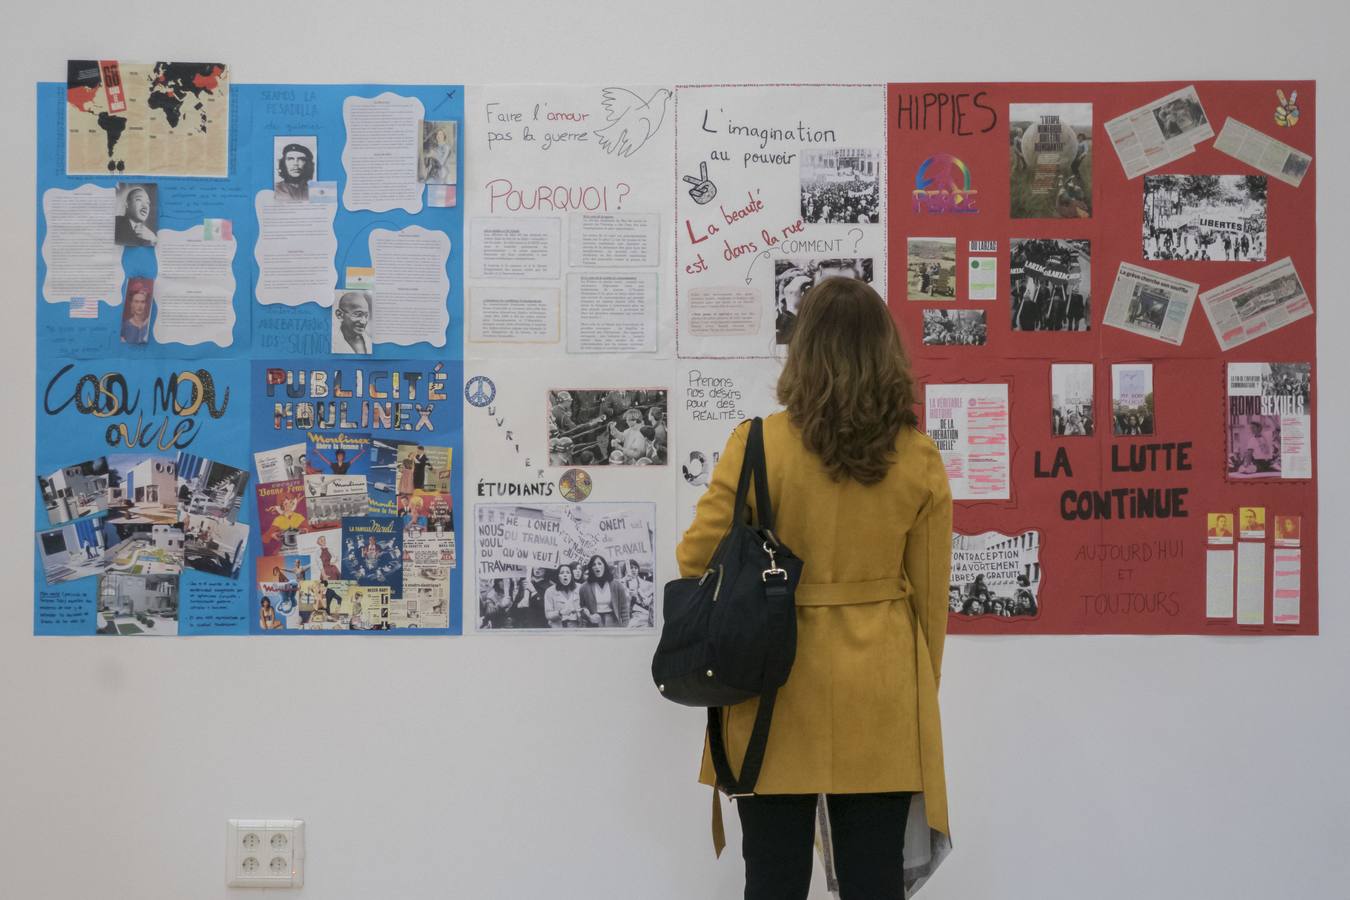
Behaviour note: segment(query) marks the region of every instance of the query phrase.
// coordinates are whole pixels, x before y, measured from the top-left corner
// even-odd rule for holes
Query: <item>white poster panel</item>
[[[656,357],[673,355],[672,244],[673,98],[671,88],[649,85],[491,85],[466,88],[465,169],[466,262],[468,355],[475,358],[534,357]],[[505,327],[517,312],[525,314],[518,334]]]
[[[628,359],[616,367],[613,360],[577,359],[567,366],[542,366],[530,361],[503,360],[467,362],[464,431],[465,488],[470,526],[460,535],[462,556],[485,583],[466,579],[465,621],[475,622],[478,599],[468,586],[496,591],[491,579],[503,579],[502,591],[543,591],[520,580],[554,578],[561,562],[587,562],[598,553],[643,591],[656,596],[653,587],[677,575],[674,555],[678,476],[672,443],[683,422],[672,423],[675,401],[674,367],[671,361]],[[524,615],[512,614],[477,623],[484,628],[523,627]],[[624,506],[629,513],[622,517],[604,514],[609,506]],[[723,443],[733,424],[729,422],[719,440]]]
[[[729,86],[686,86],[677,88],[675,261],[679,356],[684,357],[771,357],[779,355],[795,320],[801,298],[813,284],[831,277],[852,277],[867,281],[884,295],[886,278],[885,149],[885,85],[813,85]]]

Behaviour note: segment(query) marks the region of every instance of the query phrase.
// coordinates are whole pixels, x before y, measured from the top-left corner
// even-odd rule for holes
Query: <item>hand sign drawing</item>
[[[1279,104],[1274,114],[1276,125],[1283,127],[1292,127],[1297,124],[1300,114],[1297,104],[1298,92],[1293,90],[1287,99],[1282,90],[1277,89],[1276,93]]]
[[[683,176],[683,180],[692,185],[688,192],[696,204],[703,205],[711,201],[716,195],[717,190],[715,185],[709,180],[706,162],[701,162],[700,167],[700,175],[696,178],[688,175]]]

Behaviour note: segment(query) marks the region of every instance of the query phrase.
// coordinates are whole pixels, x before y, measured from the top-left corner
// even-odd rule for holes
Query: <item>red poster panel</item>
[[[1316,318],[1315,83],[1293,81],[888,85],[888,300],[923,382],[924,426],[943,449],[956,496],[950,629],[955,633],[1315,634],[1317,630]]]

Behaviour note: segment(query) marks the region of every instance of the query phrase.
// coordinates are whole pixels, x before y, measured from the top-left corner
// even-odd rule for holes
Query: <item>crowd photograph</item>
[[[923,327],[922,343],[927,346],[984,346],[987,342],[987,319],[985,310],[961,309],[956,310],[938,309],[924,309],[922,313]]]
[[[1221,261],[1265,262],[1267,233],[1267,180],[1265,176],[1209,175],[1159,175],[1144,177],[1144,196],[1142,249],[1145,260]]]
[[[669,429],[667,414],[667,391],[643,389],[599,389],[595,390],[549,390],[548,395],[549,462],[554,466],[663,465],[667,462]]]
[[[949,613],[971,617],[991,616],[1005,618],[1036,616],[1039,610],[1035,589],[1025,574],[1019,574],[1014,585],[988,584],[984,575],[980,574],[963,583],[953,583],[949,589]]]
[[[611,561],[596,553],[587,559],[564,562],[555,567],[533,567],[528,575],[479,579],[479,629],[583,629],[598,628],[649,629],[655,626],[656,588],[650,564],[644,566],[635,559]]]
[[[800,167],[800,207],[802,220],[811,224],[878,224],[881,216],[880,150],[865,148],[833,148],[828,150],[815,150],[802,153]]]

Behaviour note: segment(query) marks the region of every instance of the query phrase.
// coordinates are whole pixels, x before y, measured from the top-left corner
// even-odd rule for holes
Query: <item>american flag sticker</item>
[[[99,299],[78,297],[70,299],[69,317],[73,319],[79,318],[90,319],[98,319],[99,309]]]

